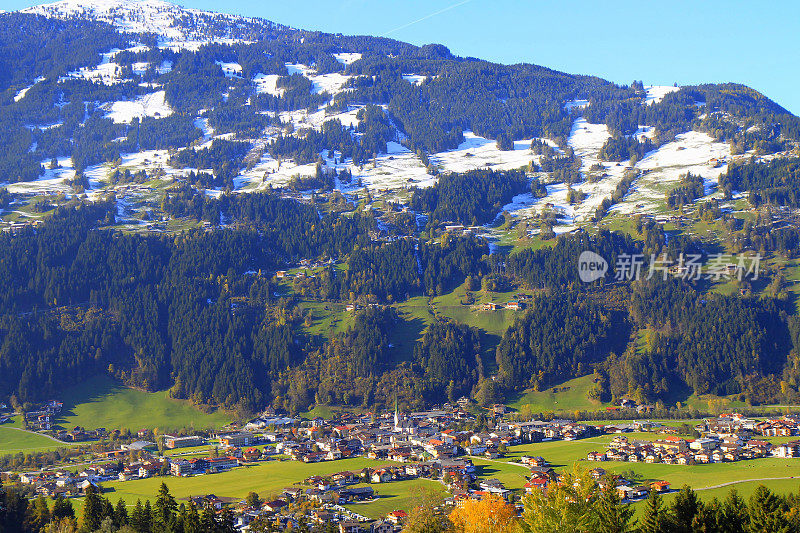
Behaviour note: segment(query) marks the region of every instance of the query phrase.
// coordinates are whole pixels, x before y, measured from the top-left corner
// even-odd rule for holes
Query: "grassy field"
[[[105,495],[115,501],[120,497],[127,503],[135,503],[137,499],[154,499],[162,482],[167,483],[171,493],[177,498],[213,493],[222,497],[243,498],[251,491],[255,491],[263,498],[280,495],[284,488],[297,484],[311,475],[325,475],[346,470],[360,470],[365,467],[375,467],[391,463],[357,458],[351,459],[311,464],[294,461],[267,461],[248,466],[236,468],[222,473],[191,477],[150,478],[123,482],[109,482],[104,484]]]
[[[61,398],[64,404],[64,409],[57,420],[58,424],[64,427],[82,426],[91,429],[101,427],[108,429],[128,429],[133,430],[158,428],[162,430],[187,427],[204,428],[220,428],[231,421],[231,414],[220,410],[206,414],[188,401],[171,399],[165,391],[150,393],[129,388],[116,383],[108,376],[97,376],[66,390]]]
[[[549,388],[543,391],[535,391],[531,390],[525,391],[517,397],[508,402],[509,407],[519,409],[524,405],[530,405],[533,413],[553,411],[600,410],[611,404],[589,399],[588,395],[594,384],[592,375],[589,375],[570,380],[555,387]]]
[[[346,508],[370,518],[379,518],[394,510],[403,510],[410,511],[422,498],[422,494],[431,495],[442,499],[448,495],[443,485],[437,481],[426,479],[415,479],[382,484],[371,485],[379,498],[369,502],[348,504]]]
[[[334,335],[345,331],[354,323],[354,318],[353,314],[346,311],[345,304],[329,302],[304,301],[299,305],[311,318],[311,325],[305,328],[306,332],[311,335],[317,335],[329,340]]]
[[[667,480],[677,489],[686,483],[696,490],[738,481],[771,478],[796,477],[797,479],[781,480],[749,481],[717,489],[701,490],[703,498],[724,495],[734,486],[744,494],[745,488],[750,494],[760,482],[774,490],[783,492],[800,488],[800,459],[763,458],[754,460],[693,466],[620,462],[611,461],[599,463],[588,462],[584,458],[589,451],[605,449],[605,445],[612,439],[611,434],[598,437],[570,442],[558,441],[529,444],[511,447],[507,457],[497,460],[501,462],[515,462],[523,455],[543,456],[557,470],[571,467],[577,462],[586,468],[600,467],[615,473],[633,472],[640,476],[641,481]],[[514,481],[517,472],[525,473],[524,468],[476,459],[475,464],[487,464],[492,468],[479,471],[481,478],[506,476],[509,488],[517,488],[519,481]],[[652,433],[630,433],[625,435],[632,440],[652,440],[660,436]]]
[[[527,480],[526,476],[531,472],[528,468],[512,464],[506,464],[502,461],[487,460],[474,458],[473,463],[476,468],[476,473],[479,479],[483,480],[495,478],[502,482],[506,488],[514,490],[522,490]]]
[[[212,493],[218,496],[244,499],[250,491],[255,491],[263,498],[277,497],[286,487],[294,486],[311,475],[327,475],[345,470],[358,471],[366,467],[377,467],[396,463],[359,458],[311,464],[294,461],[269,461],[238,468],[222,473],[183,478],[169,477],[158,477],[122,482],[116,481],[103,483],[104,495],[114,503],[121,498],[127,505],[134,505],[137,500],[154,500],[162,482],[166,483],[172,495],[179,499]],[[374,502],[350,505],[354,511],[369,517],[380,517],[392,510],[409,508],[423,489],[444,496],[444,487],[438,482],[422,479],[372,485],[378,497]],[[82,503],[79,498],[76,503],[79,507]]]
[[[15,417],[12,422],[0,426],[0,455],[7,454],[15,454],[19,452],[30,453],[28,452],[47,451],[62,447],[69,446],[68,444],[61,444],[46,436],[20,430],[22,427],[20,417]]]
[[[532,295],[532,292],[520,289],[507,292],[501,292],[482,290],[472,291],[473,303],[468,303],[466,286],[462,284],[449,293],[433,298],[431,302],[437,313],[463,323],[479,328],[491,335],[501,336],[523,312],[506,309],[495,311],[487,311],[479,310],[474,306],[489,302],[504,303],[516,299],[516,294],[521,293]]]

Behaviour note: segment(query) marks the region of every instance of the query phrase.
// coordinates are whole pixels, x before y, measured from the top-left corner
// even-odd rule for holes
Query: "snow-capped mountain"
[[[25,9],[20,12],[35,14],[63,20],[79,19],[106,22],[113,25],[122,31],[134,33],[153,33],[172,43],[213,41],[218,42],[246,39],[248,35],[261,29],[276,27],[271,22],[260,19],[206,11],[184,7],[160,0],[61,0],[61,1]]]
[[[718,182],[730,164],[755,155],[774,157],[800,145],[800,120],[756,91],[742,85],[652,86],[637,82],[625,87],[595,77],[570,75],[530,64],[504,65],[454,56],[442,45],[415,46],[386,38],[307,32],[261,19],[185,8],[160,0],[64,0],[0,16],[7,29],[5,42],[0,40],[0,110],[0,139],[14,139],[0,155],[0,188],[18,196],[87,193],[91,199],[120,193],[119,174],[151,183],[155,175],[169,188],[188,184],[209,194],[245,193],[283,188],[298,191],[322,189],[358,196],[364,189],[393,202],[406,201],[403,191],[434,186],[442,174],[479,170],[510,171],[523,168],[542,186],[505,198],[498,209],[516,220],[538,225],[545,218],[561,232],[608,217],[663,213],[665,198],[688,174],[703,179],[698,201],[725,199]],[[148,190],[121,210],[127,213],[151,209]],[[89,187],[75,187],[77,177],[85,177]]]

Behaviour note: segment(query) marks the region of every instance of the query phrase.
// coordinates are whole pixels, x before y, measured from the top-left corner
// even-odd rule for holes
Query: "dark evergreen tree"
[[[750,517],[747,502],[741,498],[736,490],[732,489],[726,498],[721,504],[717,520],[719,529],[721,533],[747,533],[750,521]]]
[[[51,512],[53,519],[71,518],[75,518],[75,514],[74,509],[70,500],[64,498],[63,495],[60,494],[55,497],[52,513]]]
[[[632,531],[635,524],[635,520],[633,520],[634,510],[630,505],[622,504],[612,476],[607,475],[597,503],[597,509],[596,524],[598,533],[628,533]]]
[[[114,509],[114,515],[113,513],[115,527],[121,527],[129,523],[129,519],[127,509],[124,500],[120,498],[117,503]]]
[[[152,521],[154,529],[161,531],[168,531],[172,529],[176,519],[177,507],[177,503],[175,499],[169,492],[167,485],[162,482],[160,486],[153,510],[153,517]]]
[[[749,512],[750,517],[749,526],[750,533],[782,533],[790,531],[791,525],[786,515],[788,507],[784,498],[775,494],[763,485],[759,485],[750,499]]]
[[[99,529],[104,517],[104,508],[103,499],[99,496],[95,487],[90,484],[85,491],[82,524],[83,528],[89,531],[93,531]]]
[[[645,503],[645,506],[639,527],[639,533],[668,533],[668,522],[666,514],[660,494],[652,489]]]
[[[703,505],[693,490],[688,485],[684,485],[676,496],[671,506],[670,513],[670,529],[678,533],[691,533],[693,530],[693,523],[695,518],[702,509]]]

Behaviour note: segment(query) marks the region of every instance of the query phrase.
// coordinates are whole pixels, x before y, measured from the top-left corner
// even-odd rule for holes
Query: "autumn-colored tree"
[[[461,506],[457,507],[450,513],[449,518],[453,525],[454,529],[457,533],[514,533],[519,531],[517,515],[514,507],[506,502],[502,497],[494,495],[489,495],[479,500],[465,500]]]
[[[447,517],[438,512],[436,508],[441,502],[441,496],[437,493],[427,488],[420,487],[416,490],[412,491],[414,500],[420,503],[410,511],[402,533],[451,533],[453,529],[451,523]]]
[[[564,473],[559,482],[551,484],[545,492],[535,491],[523,500],[525,509],[521,522],[522,530],[527,533],[546,533],[562,532],[577,533],[598,531],[596,506],[600,493],[598,485],[587,470],[576,465],[572,471]]]

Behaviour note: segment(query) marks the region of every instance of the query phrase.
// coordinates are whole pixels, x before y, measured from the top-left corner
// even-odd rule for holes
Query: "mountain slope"
[[[676,183],[685,172],[702,173],[712,194],[718,178],[737,153],[768,153],[791,149],[800,134],[798,119],[751,89],[733,84],[686,87],[619,86],[595,77],[570,75],[534,65],[499,65],[475,59],[455,57],[441,44],[417,47],[384,38],[344,36],[297,30],[259,19],[186,9],[158,0],[64,0],[0,18],[0,42],[4,42],[5,99],[0,110],[1,134],[11,148],[0,160],[12,193],[72,191],[77,180],[94,199],[115,189],[115,161],[122,161],[125,172],[181,179],[192,173],[210,173],[205,188],[249,191],[292,184],[319,189],[317,162],[328,175],[346,173],[347,179],[330,182],[345,195],[365,185],[370,191],[394,191],[436,183],[436,173],[492,167],[538,170],[544,194],[521,194],[504,207],[518,220],[554,213],[556,226],[567,229],[619,210],[626,213],[658,210],[665,182]],[[607,205],[618,188],[639,178],[638,195],[613,210]],[[532,141],[557,145],[562,155],[572,150],[578,158],[556,159],[528,149]],[[368,104],[380,105],[386,114],[384,125],[365,123],[357,114]],[[53,51],[31,55],[34,40],[44,34]],[[60,158],[70,158],[60,173],[39,169]],[[222,141],[244,142],[248,149],[227,153]],[[374,128],[388,128],[377,143],[363,143],[375,136]],[[135,200],[120,210],[133,214],[143,207]],[[684,151],[683,138],[696,148],[673,157],[670,152]],[[181,157],[170,156],[167,150],[184,150]],[[731,144],[730,153],[714,141]],[[204,149],[199,158],[186,152]]]
[[[25,9],[20,12],[67,20],[77,19],[97,21],[109,23],[121,31],[132,33],[150,33],[158,35],[166,42],[173,43],[244,39],[246,35],[250,35],[276,26],[268,21],[257,19],[185,8],[160,0],[93,0],[88,2],[79,0],[61,0],[61,1]]]
[[[170,388],[174,396],[255,410],[269,403],[297,412],[313,402],[367,405],[391,401],[392,384],[402,383],[401,400],[421,406],[447,395],[474,394],[488,403],[504,391],[541,384],[598,371],[606,376],[604,394],[618,396],[640,388],[644,399],[666,398],[677,386],[764,398],[791,398],[776,382],[779,372],[800,383],[790,359],[788,281],[777,270],[791,267],[800,232],[795,226],[798,119],[749,87],[733,84],[663,87],[624,85],[529,64],[505,65],[454,56],[444,45],[415,46],[390,39],[303,31],[262,20],[183,9],[158,1],[63,2],[0,16],[0,215],[9,231],[0,236],[0,391],[26,398],[51,392],[92,372],[105,372],[147,390]],[[655,288],[643,301],[701,302],[719,290],[715,319],[697,328],[702,311],[655,322],[632,316],[633,284],[582,285],[576,276],[575,257],[589,247],[613,257],[752,252],[771,253],[769,283],[734,280]],[[501,298],[532,296],[542,291],[570,291],[554,308],[530,299],[546,316],[513,324],[492,363],[505,320],[485,319]],[[447,299],[441,310],[422,306],[424,319],[400,311],[405,301]],[[688,345],[679,336],[701,337],[724,332],[714,343]],[[643,330],[656,331],[644,352],[632,341]],[[751,293],[767,297],[763,307],[738,296]],[[562,321],[576,326],[552,335]],[[443,319],[455,316],[477,329]],[[718,387],[722,372],[736,375]],[[449,384],[453,368],[464,377]],[[736,316],[739,326],[719,322]]]

